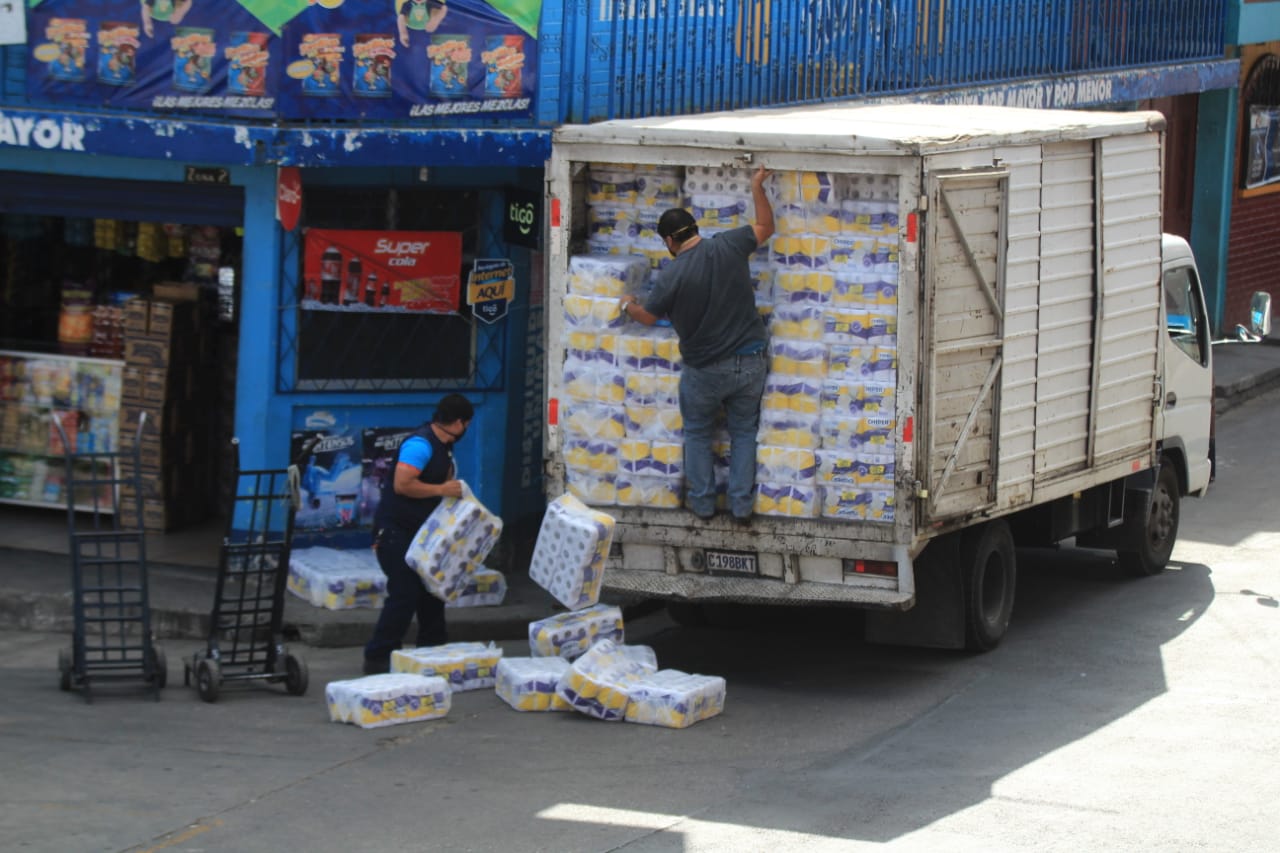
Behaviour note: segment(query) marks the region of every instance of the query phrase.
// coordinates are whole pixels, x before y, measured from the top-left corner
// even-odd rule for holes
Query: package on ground
[[[481,564],[499,538],[503,525],[502,520],[486,509],[463,482],[463,498],[444,498],[416,533],[405,555],[405,562],[417,572],[430,592],[447,603],[456,599],[466,588],[471,575]]]
[[[570,667],[570,662],[558,657],[505,657],[499,661],[496,672],[495,693],[514,709],[521,711],[562,711],[573,710],[567,701],[557,694],[556,688],[559,681]]]
[[[480,566],[470,573],[466,585],[454,600],[446,603],[446,607],[456,608],[501,605],[505,597],[507,586],[504,575],[499,571]]]
[[[565,494],[550,503],[542,522],[529,569],[531,579],[572,611],[598,603],[605,561],[611,544],[615,522],[612,516],[589,507],[573,496]]]
[[[444,717],[451,707],[451,691],[442,677],[399,673],[390,673],[332,682],[326,685],[326,699],[331,721],[354,724],[364,728],[373,728]]]
[[[619,643],[624,642],[624,628],[621,609],[616,606],[598,604],[579,611],[570,611],[532,622],[529,626],[529,642],[532,655],[560,657],[571,661],[581,656],[594,644],[601,639],[609,639]]]
[[[334,610],[381,607],[385,593],[386,578],[377,563],[376,556],[371,549],[342,550],[318,546],[291,551],[287,588],[295,595],[307,601],[314,606]]]
[[[573,663],[557,684],[556,693],[576,711],[602,720],[615,721],[624,719],[629,701],[629,691],[642,677],[657,671],[656,656],[648,646],[619,644],[607,639],[597,643]]]
[[[684,728],[719,714],[723,711],[726,692],[726,681],[721,677],[686,673],[676,670],[662,670],[642,677],[630,686],[625,721],[674,728]]]
[[[436,646],[403,649],[392,652],[390,666],[392,672],[439,676],[445,679],[453,692],[458,692],[491,687],[495,684],[495,670],[504,652],[492,643],[486,644],[478,642],[457,642]]]

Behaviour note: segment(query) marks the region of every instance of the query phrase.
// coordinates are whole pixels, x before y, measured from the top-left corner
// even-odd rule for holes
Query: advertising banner
[[[474,315],[485,322],[491,323],[506,316],[509,304],[515,295],[514,267],[510,261],[505,259],[476,259],[468,281],[467,303],[472,305]]]
[[[295,525],[298,529],[318,530],[352,528],[361,524],[360,500],[362,495],[363,478],[360,439],[353,431],[304,430],[294,432],[291,437],[291,458],[298,459],[301,472],[300,492],[301,504],[296,514]]]
[[[531,115],[537,64],[536,38],[542,0],[200,0],[33,0],[27,13],[28,93],[34,100],[159,111],[285,118],[398,119],[438,115]]]
[[[362,526],[371,527],[380,500],[382,488],[393,476],[397,454],[403,441],[415,431],[412,427],[380,427],[363,429],[363,468],[362,499],[360,507],[360,521]]]
[[[305,311],[397,312],[454,313],[460,308],[462,235],[456,232],[424,232],[309,229],[305,233],[303,279],[300,307]]]
[[[1245,187],[1250,188],[1271,184],[1280,181],[1280,108],[1250,106],[1250,123],[1249,144],[1245,169]]]

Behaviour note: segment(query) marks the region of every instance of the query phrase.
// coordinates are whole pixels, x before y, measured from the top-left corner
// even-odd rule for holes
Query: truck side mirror
[[[1261,339],[1265,339],[1270,335],[1271,327],[1271,298],[1269,293],[1263,292],[1256,292],[1252,295],[1250,310],[1250,331]]]

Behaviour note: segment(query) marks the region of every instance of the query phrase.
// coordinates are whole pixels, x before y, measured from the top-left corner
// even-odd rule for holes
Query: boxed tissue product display
[[[313,547],[291,551],[286,589],[314,606],[334,610],[381,607],[385,593],[386,579],[371,549],[341,550],[324,547]]]
[[[646,646],[618,644],[606,639],[595,644],[583,655],[574,662],[557,684],[557,694],[576,711],[602,720],[616,721],[624,718],[629,702],[629,689],[643,677],[657,670],[656,657],[652,649]]]
[[[621,609],[616,606],[596,605],[582,610],[558,614],[529,624],[529,640],[532,656],[553,656],[571,660],[581,656],[598,641],[606,638],[621,644],[624,640],[624,629]]]
[[[629,688],[629,701],[625,715],[625,721],[674,728],[684,728],[723,712],[726,690],[725,680],[720,677],[685,673],[677,670],[661,670],[636,680]]]
[[[755,511],[761,514],[891,523],[894,464],[896,424],[898,273],[898,188],[895,176],[776,171],[765,185],[775,212],[776,235],[750,259],[757,307],[765,318],[769,337],[769,368],[758,437],[762,467]],[[680,446],[682,425],[678,416],[678,345],[673,330],[630,322],[616,309],[622,293],[647,294],[642,284],[637,291],[638,259],[648,259],[650,281],[668,260],[659,240],[643,225],[656,203],[690,209],[704,238],[753,221],[750,171],[723,167],[669,167],[590,164],[588,255],[570,258],[570,287],[565,303],[566,360],[564,364],[565,408],[563,423],[566,490],[588,504],[676,508],[683,498],[682,459],[660,461],[651,451],[657,441]],[[836,453],[876,472],[867,480],[825,479],[829,471],[808,457],[814,451]],[[675,355],[663,360],[656,351],[659,344]],[[717,469],[717,483],[728,477]]]
[[[529,568],[529,577],[569,609],[576,610],[596,604],[599,598],[605,561],[611,544],[615,521],[612,516],[589,507],[573,496],[565,494],[550,503],[542,521]]]
[[[463,483],[463,498],[444,498],[415,535],[405,554],[405,562],[417,572],[430,592],[447,603],[456,599],[467,588],[471,573],[475,571],[496,543],[502,531],[503,521],[487,510]]]
[[[475,569],[469,576],[466,584],[455,600],[446,603],[446,607],[455,608],[501,605],[506,595],[507,587],[505,577],[501,572],[481,566]]]
[[[495,687],[496,695],[517,711],[563,711],[572,710],[571,706],[556,693],[556,685],[570,667],[569,662],[560,657],[505,657],[498,663]]]
[[[453,693],[494,686],[496,668],[503,655],[502,650],[494,645],[475,642],[456,642],[443,645],[396,650],[391,653],[390,667],[392,672],[444,677]]]
[[[410,674],[391,673],[333,682],[326,685],[325,693],[331,721],[351,723],[367,729],[445,717],[451,706],[451,691],[443,678]]]

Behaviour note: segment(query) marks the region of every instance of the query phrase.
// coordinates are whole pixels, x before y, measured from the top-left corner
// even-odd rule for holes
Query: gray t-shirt
[[[758,248],[752,226],[743,226],[702,240],[692,248],[679,254],[660,274],[653,292],[644,305],[645,310],[658,317],[667,316],[679,337],[680,352],[685,363],[693,367],[706,367],[750,345],[767,341],[765,329],[756,307],[748,257]]]

